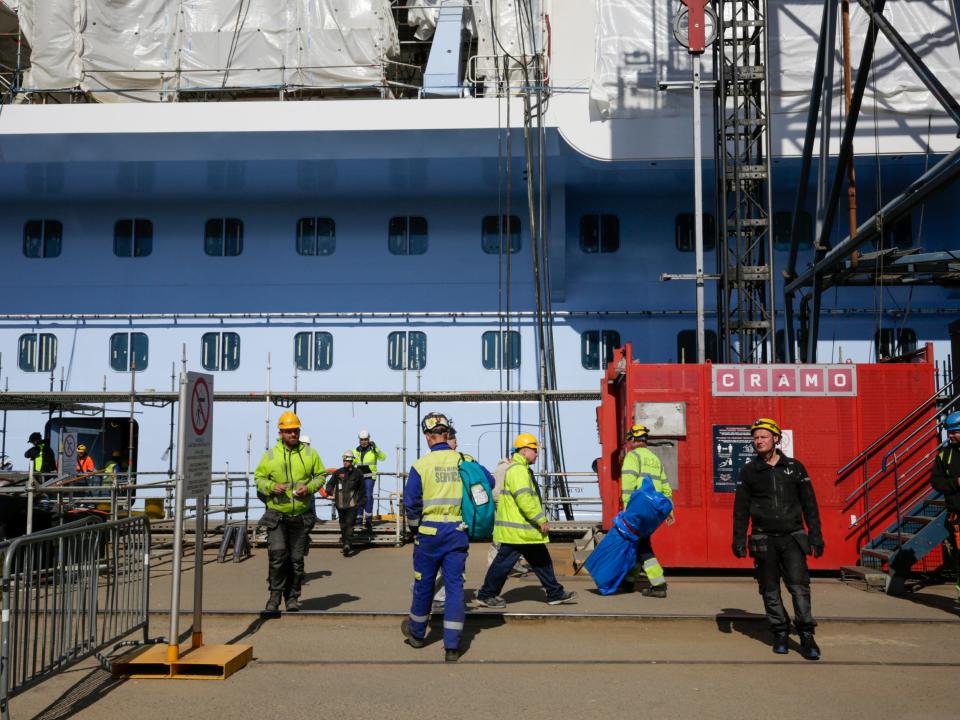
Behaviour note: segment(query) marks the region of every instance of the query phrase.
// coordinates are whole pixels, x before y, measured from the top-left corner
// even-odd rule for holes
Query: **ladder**
[[[719,280],[718,286],[719,330],[722,361],[742,363],[767,362],[774,345],[775,329],[773,250],[771,227],[770,141],[767,30],[767,0],[717,0],[718,30],[714,61],[718,77],[715,95],[716,157],[719,249],[717,256]]]

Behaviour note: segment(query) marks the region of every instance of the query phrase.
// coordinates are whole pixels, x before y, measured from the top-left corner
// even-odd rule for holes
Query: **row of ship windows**
[[[620,225],[618,216],[611,214],[589,214],[581,217],[579,227],[579,247],[585,254],[615,253],[620,248]],[[303,217],[296,222],[295,241],[297,254],[308,256],[330,256],[336,249],[336,222],[330,217]],[[418,216],[392,217],[388,224],[388,251],[396,255],[423,255],[428,250],[428,224],[426,218]],[[117,220],[114,227],[114,254],[119,257],[144,257],[152,254],[154,233],[152,220],[140,218]],[[204,252],[210,256],[237,256],[243,252],[244,222],[237,218],[214,218],[206,221],[204,231]],[[30,258],[52,258],[61,255],[64,228],[59,220],[28,220],[24,225],[23,254]],[[503,246],[504,252],[515,253],[521,249],[521,224],[518,216],[485,216],[481,223],[481,249],[488,254],[499,254]],[[695,248],[695,222],[693,213],[683,213],[675,217],[675,246],[680,252],[693,252]],[[775,212],[773,216],[773,238],[775,250],[789,250],[793,219],[791,212]],[[893,244],[900,248],[912,247],[912,224],[908,216],[895,224],[892,233]],[[801,212],[798,227],[801,250],[813,247],[813,222],[809,213]],[[706,213],[703,217],[704,250],[711,251],[715,246],[715,218]]]
[[[303,371],[321,371],[331,369],[333,360],[333,335],[325,330],[295,333],[293,354],[296,367]],[[485,331],[481,337],[481,361],[483,368],[491,370],[519,368],[521,359],[521,337],[518,331]],[[394,370],[426,368],[427,359],[427,335],[419,331],[395,331],[387,335],[387,365]],[[240,334],[228,331],[204,333],[201,339],[201,365],[207,371],[233,371],[240,367]],[[149,360],[149,338],[144,332],[111,334],[109,345],[110,367],[116,371],[146,370]],[[32,333],[19,336],[18,368],[26,372],[49,372],[57,366],[57,336],[49,333]],[[598,370],[612,360],[614,349],[621,346],[620,333],[612,330],[589,330],[581,333],[580,359],[583,369]],[[882,328],[874,336],[876,358],[892,357],[917,350],[917,333],[909,328]],[[694,362],[696,358],[696,335],[694,330],[682,330],[676,336],[676,356],[679,362]],[[717,334],[708,329],[705,333],[705,358],[716,363],[719,357]],[[780,329],[775,336],[777,362],[786,360],[784,331]],[[801,362],[804,354],[802,335],[799,339]]]

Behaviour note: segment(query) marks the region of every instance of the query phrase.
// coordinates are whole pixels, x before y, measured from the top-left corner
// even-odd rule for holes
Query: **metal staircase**
[[[858,565],[840,568],[842,579],[860,579],[883,588],[888,594],[902,594],[906,589],[906,583],[914,567],[947,538],[945,504],[940,493],[933,491],[928,482],[932,464],[942,446],[939,429],[943,418],[960,407],[960,396],[951,397],[956,380],[942,388],[887,431],[838,471],[838,484],[859,474],[863,480],[845,499],[843,513],[860,511],[859,515],[852,515],[847,537],[856,535],[862,539]]]
[[[885,577],[885,590],[890,594],[901,594],[905,589],[905,583],[913,566],[935,549],[946,539],[948,534],[945,524],[945,504],[940,494],[932,492],[916,503],[896,522],[861,548],[860,555],[860,567],[881,571]]]

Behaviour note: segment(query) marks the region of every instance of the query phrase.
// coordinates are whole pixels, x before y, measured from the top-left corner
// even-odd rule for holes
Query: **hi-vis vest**
[[[258,492],[267,497],[266,507],[286,515],[298,516],[311,509],[313,496],[325,479],[325,468],[318,454],[312,448],[301,443],[291,452],[280,439],[275,447],[265,453],[255,471],[255,477]],[[302,497],[294,497],[293,492],[300,485],[305,485],[310,493]],[[277,484],[286,486],[284,493],[276,494],[273,490]]]
[[[433,451],[416,461],[413,466],[421,478],[423,508],[420,522],[462,522],[461,506],[463,491],[463,484],[459,473],[460,453],[451,449]]]
[[[669,484],[660,459],[648,448],[638,447],[628,453],[624,459],[621,471],[621,484],[622,500],[624,507],[628,503],[631,493],[640,487],[643,475],[650,475],[655,489],[669,499],[672,499],[672,489]]]
[[[371,478],[375,481],[377,477],[377,463],[381,460],[385,460],[386,456],[384,452],[378,447],[368,446],[365,450],[358,445],[354,450],[355,466],[366,465],[370,470],[369,474],[365,474],[365,477]]]
[[[521,454],[515,453],[506,474],[497,503],[493,536],[495,542],[511,544],[544,544],[549,542],[549,536],[540,529],[547,520],[541,501],[539,489],[534,480],[527,461]]]

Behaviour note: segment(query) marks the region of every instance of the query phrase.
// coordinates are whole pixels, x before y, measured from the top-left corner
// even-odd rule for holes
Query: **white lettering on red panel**
[[[857,394],[855,365],[847,365],[712,365],[712,390],[714,396],[737,396],[752,395],[775,396],[853,396]]]

